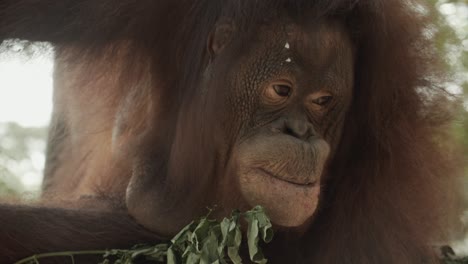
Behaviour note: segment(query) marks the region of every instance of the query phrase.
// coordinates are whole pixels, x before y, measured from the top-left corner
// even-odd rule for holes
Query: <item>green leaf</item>
[[[247,216],[247,221],[249,222],[247,234],[248,240],[248,247],[249,251],[250,259],[256,263],[266,263],[266,261],[264,261],[264,257],[261,251],[258,246],[259,238],[258,220],[255,218],[251,216]]]
[[[139,256],[146,255],[150,252],[154,250],[154,248],[152,247],[145,247],[147,248],[142,248],[133,250],[131,253],[131,257],[134,258],[138,257]]]
[[[164,262],[165,259],[167,254],[168,246],[167,244],[159,244],[149,248],[146,252],[142,252],[142,256],[143,254],[147,260],[160,262]],[[137,252],[134,251],[133,255],[132,253],[132,258],[136,258],[138,256]]]
[[[222,242],[221,240],[219,251],[222,251],[226,245],[227,243],[228,238],[229,230],[231,224],[231,220],[227,218],[224,218],[220,224],[221,233],[222,237]]]
[[[270,221],[266,216],[264,210],[261,206],[256,206],[253,210],[246,212],[245,217],[248,223],[247,238],[248,236],[248,246],[250,258],[253,262],[262,264],[267,263],[267,259],[265,258],[259,246],[260,237],[266,243],[270,242],[273,237],[272,225]]]
[[[171,241],[172,244],[178,245],[183,244],[187,241],[188,241],[193,231],[197,225],[196,222],[192,221],[192,222],[183,228]]]
[[[241,264],[242,260],[239,254],[239,251],[241,243],[242,238],[242,234],[239,226],[236,226],[234,230],[234,234],[230,241],[231,243],[228,244],[228,255],[231,261],[235,264]]]
[[[262,240],[267,243],[271,242],[271,241],[273,238],[273,232],[272,225],[269,219],[268,218],[264,213],[261,212],[257,214],[256,215],[259,222],[259,227],[261,234]]]
[[[239,254],[239,250],[242,238],[242,234],[240,229],[239,222],[240,212],[236,210],[232,212],[231,218],[224,218],[220,225],[222,236],[222,241],[219,248],[220,255],[223,257],[225,256],[220,252],[224,253],[224,248],[227,247],[227,254],[229,258],[234,264],[238,264],[243,263]]]
[[[185,260],[192,254],[199,256],[200,254],[200,253],[190,241],[188,245],[183,252],[182,257],[183,260]]]
[[[209,232],[209,236],[203,241],[203,246],[201,254],[200,264],[212,264],[217,263],[218,260],[219,262],[220,257],[218,253],[218,239],[215,233],[216,232]]]
[[[167,252],[167,264],[179,264],[179,263],[181,264],[177,259],[176,255],[172,247],[173,246],[169,247],[168,251]]]
[[[195,246],[198,252],[201,252],[202,248],[201,244],[203,240],[209,236],[210,229],[216,224],[216,220],[209,220],[205,218],[202,218],[197,226],[193,232],[191,237],[190,240]]]
[[[187,257],[185,261],[184,262],[184,263],[191,264],[199,264],[200,262],[200,255],[197,253],[190,252]]]

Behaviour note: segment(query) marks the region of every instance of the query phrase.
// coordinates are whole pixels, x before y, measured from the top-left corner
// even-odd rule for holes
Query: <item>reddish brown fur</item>
[[[2,205],[0,209],[2,213],[0,219],[2,226],[0,233],[1,240],[0,257],[1,263],[11,263],[38,253],[58,252],[63,251],[96,250],[103,250],[113,248],[128,248],[139,243],[148,243],[158,241],[157,237],[134,222],[129,215],[121,211],[89,211],[36,206],[32,207],[19,205]],[[90,258],[95,263],[102,259],[101,254]],[[66,263],[67,259],[63,258],[57,258],[54,263]],[[51,259],[41,260],[41,263],[50,263]]]
[[[103,126],[119,107],[128,86],[134,87],[137,80],[149,80],[153,90],[139,90],[158,104],[158,112],[153,116],[146,113],[147,102],[143,101],[132,114],[136,117],[127,126],[136,130],[123,132],[137,136],[132,149],[123,149],[123,155],[136,151],[147,152],[159,166],[157,183],[167,180],[165,188],[172,203],[167,205],[167,214],[187,217],[186,211],[201,210],[212,197],[207,197],[216,176],[216,162],[210,154],[215,152],[219,139],[218,131],[210,131],[209,116],[197,116],[197,106],[190,103],[200,90],[197,86],[208,58],[204,48],[210,31],[219,17],[231,17],[241,30],[238,37],[247,45],[261,22],[285,13],[299,21],[333,16],[345,21],[357,50],[357,55],[353,104],[345,122],[344,134],[336,156],[330,163],[318,212],[311,228],[301,241],[285,242],[280,234],[269,252],[272,262],[289,263],[293,259],[298,263],[438,263],[431,245],[448,238],[447,229],[454,213],[456,197],[454,176],[457,172],[449,147],[450,103],[440,85],[441,76],[437,55],[422,32],[430,20],[399,0],[351,1],[347,0],[321,1],[282,0],[256,1],[118,1],[43,1],[39,4],[29,0],[0,2],[0,36],[50,41],[59,46],[59,59],[67,61],[78,60],[83,65],[103,65],[103,71],[92,72],[92,81],[80,77],[77,81],[87,83],[80,92],[85,95],[84,100],[100,98],[95,119],[81,118],[72,111],[70,116],[56,106],[54,117],[56,127],[64,126],[62,146],[56,138],[51,139],[46,187],[59,194],[68,193],[81,195],[95,188],[124,200],[129,174],[119,174],[119,181],[114,181],[116,172],[131,168],[130,164],[120,163],[110,171],[102,171],[101,164],[110,159],[106,142],[92,160],[81,164],[81,160],[86,160],[87,150],[78,151],[78,155],[63,161],[63,147],[70,147],[66,131],[88,126],[106,130],[76,144],[84,147],[109,140],[109,127]],[[78,211],[72,220],[66,217],[68,211],[49,213],[48,209],[0,207],[1,240],[7,238],[8,246],[0,250],[0,256],[11,258],[34,252],[61,249],[58,244],[69,243],[52,234],[80,230],[69,235],[80,240],[78,244],[66,244],[83,248],[122,244],[134,241],[107,232],[113,242],[99,235],[99,243],[83,233],[96,231],[78,221],[88,222],[87,213]],[[95,79],[107,71],[118,70],[118,83],[109,91]],[[43,221],[34,216],[36,212],[59,225],[43,230]],[[14,225],[16,208],[31,220]],[[88,172],[73,178],[68,172],[78,170],[78,166],[90,166]],[[123,229],[130,233],[134,230],[131,222],[125,222]],[[180,160],[177,168],[167,168],[170,160]],[[151,76],[138,76],[141,69],[150,69]],[[217,98],[207,98],[215,110]],[[81,99],[68,93],[64,100]],[[123,59],[112,69],[116,56]],[[171,194],[180,192],[188,194],[183,197]],[[185,142],[175,142],[174,131],[178,133],[177,139]],[[72,100],[64,103],[72,110]],[[119,223],[111,222],[109,228],[113,229]],[[146,120],[157,120],[158,127]],[[172,146],[183,148],[169,152]],[[16,254],[18,248],[29,249]],[[63,76],[75,76],[69,71]],[[42,14],[29,16],[31,12]]]

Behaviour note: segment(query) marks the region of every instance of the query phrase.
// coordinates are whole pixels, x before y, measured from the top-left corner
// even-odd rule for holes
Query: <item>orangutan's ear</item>
[[[211,58],[213,58],[220,54],[223,50],[230,42],[235,30],[235,27],[232,21],[228,19],[222,18],[216,24],[208,39],[207,47]]]

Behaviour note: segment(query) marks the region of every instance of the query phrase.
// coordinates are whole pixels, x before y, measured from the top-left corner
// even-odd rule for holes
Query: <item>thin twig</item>
[[[15,264],[25,264],[31,262],[29,261],[34,261],[39,264],[38,259],[44,258],[57,257],[70,257],[74,260],[73,256],[80,255],[103,255],[108,251],[104,250],[93,250],[89,251],[77,251],[57,252],[40,254],[34,255],[27,258],[25,258],[14,263]]]

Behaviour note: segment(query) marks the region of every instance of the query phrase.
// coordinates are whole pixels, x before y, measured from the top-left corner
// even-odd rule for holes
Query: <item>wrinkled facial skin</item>
[[[210,58],[200,84],[200,93],[190,100],[191,106],[184,110],[184,114],[192,113],[191,120],[184,120],[182,127],[176,130],[175,140],[170,150],[176,159],[169,161],[167,177],[164,181],[155,176],[162,170],[153,163],[159,156],[140,153],[133,165],[133,172],[126,194],[126,204],[131,215],[142,225],[163,235],[174,235],[191,219],[205,213],[207,205],[219,208],[212,216],[220,218],[230,213],[232,209],[248,210],[257,205],[264,206],[275,227],[301,233],[306,230],[318,206],[321,183],[327,172],[327,165],[341,137],[342,126],[351,101],[353,81],[353,48],[344,27],[336,21],[317,21],[306,26],[283,21],[261,26],[251,40],[235,39],[236,27],[229,21],[221,21],[214,29],[206,43]],[[187,154],[185,159],[198,161],[184,164],[180,162],[181,154]],[[192,130],[205,121],[209,127],[199,126],[207,130]],[[154,127],[157,133],[164,123]],[[212,178],[203,177],[210,173]],[[202,188],[194,188],[198,183]],[[174,204],[173,198],[178,198]]]
[[[293,24],[273,27],[262,30],[249,52],[240,59],[230,78],[231,87],[227,104],[232,112],[229,116],[235,116],[240,120],[224,122],[230,127],[225,129],[237,133],[235,146],[230,154],[230,169],[234,175],[230,175],[230,184],[237,184],[246,208],[263,204],[275,225],[288,228],[307,226],[317,208],[321,185],[321,181],[326,173],[326,165],[339,141],[345,116],[351,102],[353,79],[353,51],[351,42],[344,29],[339,23],[327,21],[304,27]],[[232,128],[234,122],[240,127]]]

